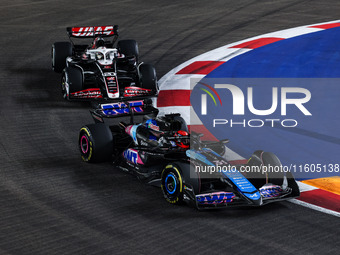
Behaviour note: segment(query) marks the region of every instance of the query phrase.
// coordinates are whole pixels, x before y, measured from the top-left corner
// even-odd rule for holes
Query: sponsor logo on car
[[[129,149],[127,151],[126,149],[123,153],[124,158],[125,158],[129,161],[135,164],[137,164],[137,161],[138,155],[136,151]]]
[[[127,159],[130,162],[134,164],[138,164],[142,165],[144,164],[142,160],[141,159],[141,158],[136,150],[130,149],[128,149],[123,152],[123,157]]]
[[[75,97],[84,98],[102,98],[101,92],[100,89],[86,89],[88,90],[84,90],[76,92],[71,93],[71,96]]]
[[[72,36],[79,37],[77,36],[82,37],[98,35],[100,34],[109,36],[114,34],[113,26],[96,26],[94,27],[73,27],[72,30]]]
[[[196,198],[197,202],[200,204],[218,204],[232,202],[235,195],[231,192],[215,192],[213,193],[197,195]]]
[[[101,107],[105,115],[114,115],[127,114],[131,111],[129,110],[136,112],[143,112],[143,107],[142,109],[143,103],[143,101],[131,101],[133,102],[129,102],[130,110],[126,103],[121,102],[109,104],[102,104]]]
[[[155,125],[151,123],[148,124],[148,128],[149,128],[153,130],[159,131],[159,126]]]
[[[124,96],[127,97],[132,96],[145,95],[150,93],[151,91],[150,89],[146,89],[137,87],[126,87],[124,92]]]

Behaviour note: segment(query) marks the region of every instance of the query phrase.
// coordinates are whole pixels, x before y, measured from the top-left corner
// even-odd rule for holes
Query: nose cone
[[[262,198],[261,194],[257,191],[253,193],[243,193],[254,205],[258,205],[258,206],[263,204]]]

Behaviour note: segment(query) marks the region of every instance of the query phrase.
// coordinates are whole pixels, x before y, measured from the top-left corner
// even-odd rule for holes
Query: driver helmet
[[[182,138],[180,137],[184,136],[188,137],[189,135],[188,131],[180,130],[176,132],[174,136],[178,138],[174,140],[176,141],[175,142],[177,146],[181,148],[188,149],[190,146],[190,139],[188,138]]]

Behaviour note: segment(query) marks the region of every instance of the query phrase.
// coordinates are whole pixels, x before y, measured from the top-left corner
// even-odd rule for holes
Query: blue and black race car
[[[232,165],[225,157],[227,139],[219,141],[201,141],[202,134],[190,133],[184,119],[178,114],[170,114],[163,116],[157,116],[158,110],[152,106],[151,101],[147,100],[102,104],[97,109],[91,110],[95,124],[84,125],[81,129],[79,135],[79,146],[82,159],[87,162],[112,161],[115,166],[131,173],[146,183],[161,187],[164,197],[169,203],[178,204],[185,202],[199,209],[241,206],[260,206],[272,202],[280,201],[298,197],[300,193],[298,186],[291,172],[276,171],[282,169],[280,161],[273,153],[261,151],[255,151],[246,164],[240,165]],[[130,123],[121,122],[117,125],[110,126],[103,122],[105,118],[123,117],[121,116],[130,116]],[[144,115],[144,121],[138,124],[134,123],[134,115]],[[275,172],[267,171],[276,168]]]

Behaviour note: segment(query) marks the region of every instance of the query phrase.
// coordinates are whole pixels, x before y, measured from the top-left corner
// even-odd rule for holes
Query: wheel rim
[[[55,63],[55,49],[53,45],[52,50],[52,67],[54,71]]]
[[[156,86],[155,84],[156,90],[157,94],[159,91],[159,85],[157,79],[155,80]]]
[[[166,191],[170,194],[174,194],[177,188],[177,178],[173,175],[175,174],[169,173],[171,174],[168,174],[165,180],[165,185]]]
[[[63,76],[62,81],[61,88],[62,86],[62,94],[64,99],[67,99],[67,94],[66,87],[65,82],[66,84],[66,78],[67,77]]]
[[[89,149],[89,145],[87,137],[84,135],[83,135],[80,140],[80,147],[83,154],[87,154],[87,153]]]

